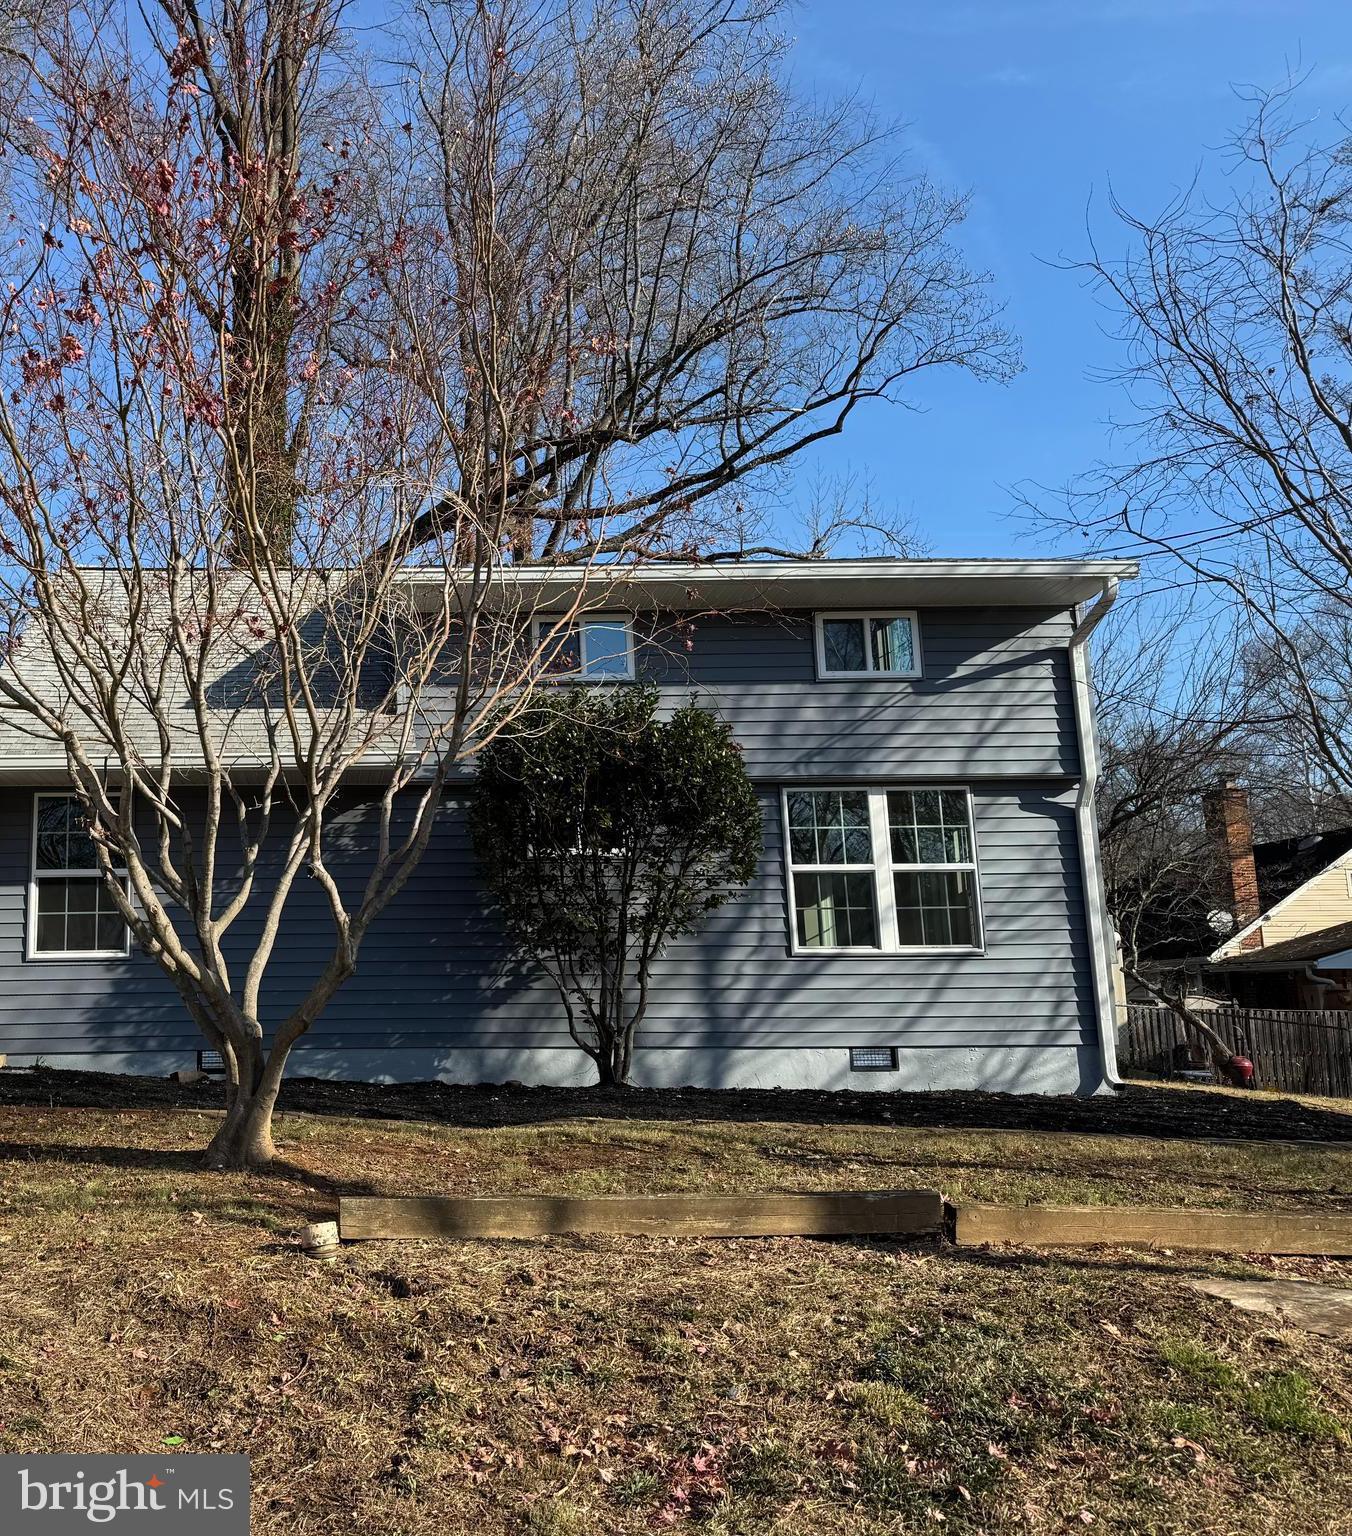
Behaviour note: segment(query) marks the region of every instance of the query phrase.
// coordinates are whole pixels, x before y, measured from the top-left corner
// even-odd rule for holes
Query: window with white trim
[[[882,678],[918,678],[921,674],[917,615],[912,611],[862,611],[842,613],[817,613],[814,618],[817,671],[820,678],[836,678],[872,676]]]
[[[634,676],[634,643],[632,621],[627,615],[589,613],[551,633],[557,621],[543,615],[535,620],[536,643],[543,648],[543,672],[550,678],[601,682],[633,680]]]
[[[129,931],[99,870],[87,819],[76,795],[62,793],[40,793],[35,796],[29,919],[29,955],[36,957],[92,958],[127,955]]]
[[[894,898],[899,942],[902,948],[976,948],[979,944],[977,884],[969,796],[964,789],[889,790],[886,796]]]
[[[795,952],[864,951],[891,953],[942,951],[975,952],[982,947],[980,899],[970,793],[960,786],[897,789],[786,789],[783,799]]]

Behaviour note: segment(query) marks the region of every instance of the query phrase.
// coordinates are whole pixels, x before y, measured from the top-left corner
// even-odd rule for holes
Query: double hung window
[[[964,787],[884,789],[838,788],[789,789],[784,792],[784,812],[793,916],[793,947],[798,951],[977,951],[982,945],[979,888],[970,794]]]
[[[128,952],[128,929],[100,872],[86,817],[76,796],[64,793],[41,793],[35,796],[28,934],[28,954],[33,958],[91,958],[123,956]]]

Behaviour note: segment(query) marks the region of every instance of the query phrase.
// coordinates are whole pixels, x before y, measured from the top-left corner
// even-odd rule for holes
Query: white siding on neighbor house
[[[1352,850],[1339,858],[1260,917],[1257,924],[1232,936],[1216,953],[1217,958],[1254,953],[1256,948],[1268,946],[1352,921]],[[1261,946],[1246,946],[1243,941],[1247,933],[1261,935]]]

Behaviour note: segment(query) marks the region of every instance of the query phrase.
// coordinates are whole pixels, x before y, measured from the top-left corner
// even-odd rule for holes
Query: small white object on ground
[[[328,1220],[308,1224],[300,1230],[299,1237],[302,1249],[309,1257],[332,1261],[340,1251],[339,1227],[336,1221]]]

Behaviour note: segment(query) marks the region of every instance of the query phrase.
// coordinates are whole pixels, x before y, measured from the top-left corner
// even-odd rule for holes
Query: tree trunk
[[[265,1088],[248,1095],[241,1087],[206,1151],[203,1164],[209,1169],[225,1171],[265,1171],[277,1156],[272,1134],[272,1119],[277,1090]]]
[[[597,1057],[598,1086],[607,1087],[629,1086],[630,1054],[626,1048],[625,1033],[620,1032],[604,1042]]]
[[[1123,966],[1125,973],[1140,984],[1158,1002],[1172,1011],[1184,1026],[1194,1032],[1207,1047],[1213,1066],[1224,1076],[1230,1076],[1229,1066],[1235,1054],[1222,1036],[1193,1009],[1184,1002],[1182,994],[1173,994],[1145,977],[1133,966]]]
[[[1165,1004],[1185,1026],[1191,1028],[1206,1045],[1212,1064],[1222,1075],[1229,1076],[1229,1065],[1235,1054],[1223,1037],[1180,999],[1164,997]]]
[[[597,1062],[598,1074],[598,1086],[606,1087],[627,1086],[627,1080],[614,1052],[605,1049]]]

